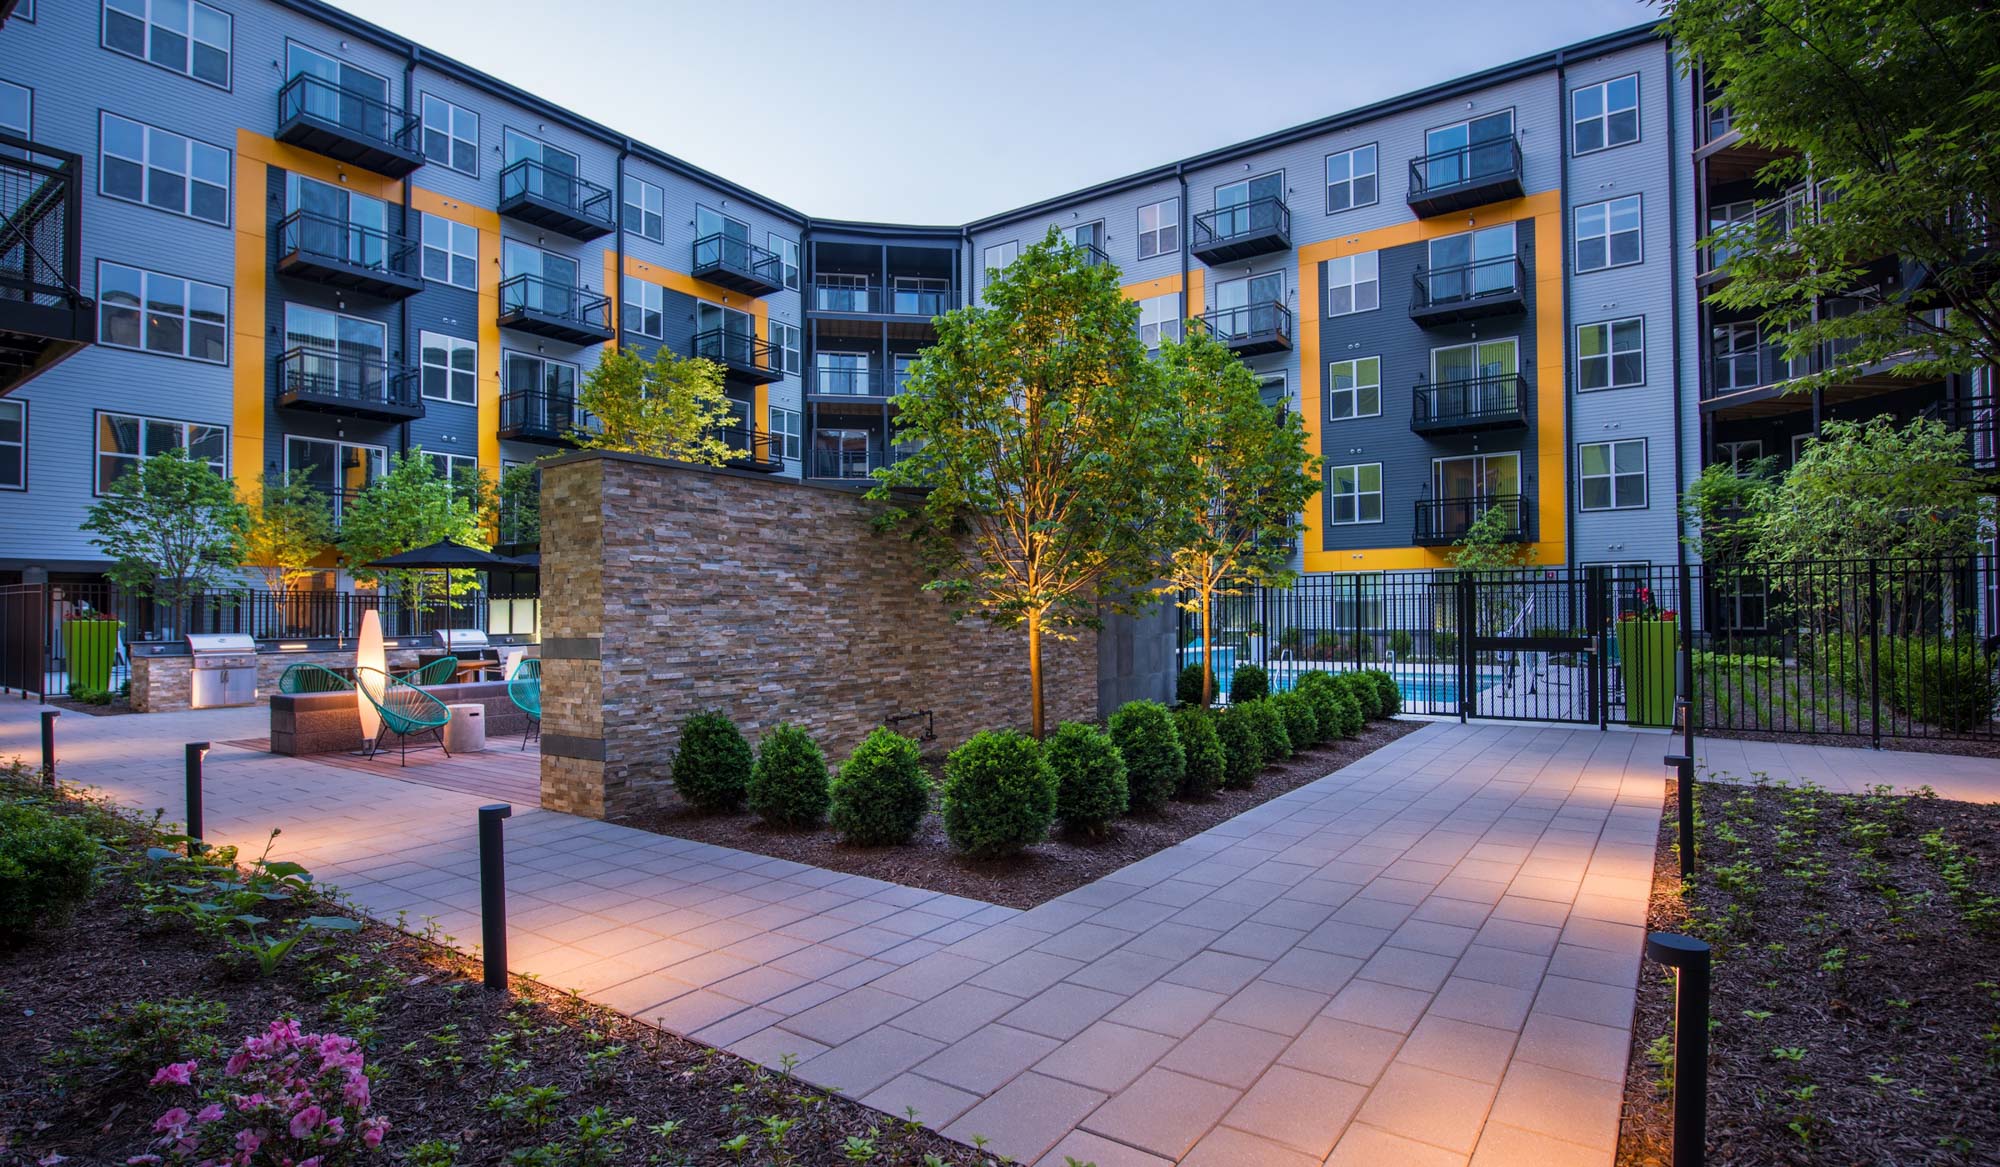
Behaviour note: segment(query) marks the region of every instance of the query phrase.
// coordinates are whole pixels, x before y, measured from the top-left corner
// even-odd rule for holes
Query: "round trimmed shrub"
[[[948,755],[944,770],[942,816],[947,835],[955,847],[975,857],[1006,855],[1046,839],[1056,808],[1056,781],[1039,744],[1017,730],[980,731]]]
[[[1342,687],[1329,687],[1329,691],[1334,698],[1340,737],[1353,738],[1358,736],[1367,723],[1360,704],[1352,692]]]
[[[1240,705],[1257,736],[1266,765],[1290,758],[1293,752],[1293,746],[1286,729],[1283,716],[1269,699],[1245,702]]]
[[[1396,715],[1400,710],[1402,703],[1402,695],[1393,675],[1384,669],[1367,670],[1363,675],[1369,679],[1375,687],[1379,699],[1380,717],[1390,717]]]
[[[1130,812],[1141,813],[1157,809],[1179,786],[1185,770],[1185,756],[1171,713],[1160,703],[1144,700],[1129,702],[1114,712],[1109,721],[1109,733],[1125,762]]]
[[[90,894],[96,882],[97,844],[81,824],[27,803],[0,804],[0,938],[0,947],[8,946],[13,938],[24,938],[38,929],[64,923]]]
[[[749,809],[774,826],[795,828],[815,826],[825,818],[830,801],[828,768],[823,753],[805,729],[791,724],[779,723],[760,742],[747,789]]]
[[[1226,770],[1226,757],[1215,726],[1216,716],[1209,711],[1198,707],[1185,707],[1174,711],[1174,722],[1182,744],[1185,763],[1183,775],[1175,796],[1184,800],[1205,800],[1223,784]]]
[[[1202,702],[1202,666],[1198,663],[1183,666],[1176,678],[1176,703],[1185,706],[1200,706]]]
[[[671,777],[677,792],[690,805],[704,813],[733,811],[743,804],[755,760],[750,746],[728,716],[716,710],[692,714],[684,724],[671,768]]]
[[[930,787],[920,763],[920,749],[915,741],[886,727],[878,727],[859,745],[833,778],[830,789],[830,823],[849,844],[875,846],[906,843],[915,833],[929,807]]]
[[[1231,676],[1230,698],[1232,702],[1245,702],[1263,699],[1269,695],[1269,683],[1267,671],[1261,666],[1253,664],[1243,664],[1236,668]]]
[[[1128,802],[1126,765],[1112,738],[1091,724],[1065,721],[1043,745],[1043,754],[1057,781],[1056,816],[1067,828],[1094,836],[1102,833],[1109,821],[1126,811]]]
[[[1360,672],[1342,672],[1334,678],[1355,699],[1361,710],[1364,720],[1373,720],[1380,716],[1381,693],[1379,687]]]
[[[1306,749],[1317,745],[1323,740],[1314,707],[1306,697],[1294,691],[1280,693],[1268,699],[1274,705],[1284,722],[1287,735],[1295,749]]]
[[[1351,736],[1359,730],[1361,719],[1358,706],[1353,704],[1350,697],[1345,703],[1353,709],[1353,727],[1349,727],[1343,708],[1344,691],[1334,683],[1331,675],[1323,671],[1312,670],[1301,674],[1293,691],[1312,704],[1319,731],[1319,741],[1324,742]]]
[[[1219,712],[1214,721],[1217,738],[1224,756],[1223,787],[1231,789],[1248,789],[1265,762],[1262,742],[1250,717],[1243,712],[1244,706],[1231,705]]]

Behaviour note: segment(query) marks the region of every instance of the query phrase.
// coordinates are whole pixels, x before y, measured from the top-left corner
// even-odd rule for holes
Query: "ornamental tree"
[[[1175,445],[1164,461],[1171,480],[1165,495],[1172,505],[1168,524],[1160,532],[1170,549],[1157,591],[1178,596],[1182,609],[1198,614],[1202,631],[1202,705],[1213,703],[1213,599],[1253,587],[1281,585],[1291,579],[1288,564],[1301,513],[1317,490],[1318,458],[1306,453],[1304,428],[1295,416],[1265,404],[1256,375],[1225,346],[1200,328],[1183,341],[1165,341],[1157,359],[1167,401],[1177,423],[1168,431]]]
[[[329,498],[311,485],[305,471],[295,470],[285,475],[271,475],[264,484],[247,538],[245,559],[263,575],[268,590],[282,593],[290,590],[310,574],[317,559],[333,544],[336,536]]]
[[[585,377],[577,395],[577,404],[599,420],[597,429],[580,429],[572,434],[579,448],[634,453],[708,466],[721,466],[737,455],[716,433],[737,423],[725,391],[721,365],[704,358],[678,356],[662,346],[650,361],[627,348],[608,351]]]
[[[482,551],[490,546],[477,503],[470,493],[438,474],[434,461],[416,446],[407,454],[392,454],[388,471],[347,501],[341,517],[339,548],[345,565],[357,581],[367,584],[391,583],[420,610],[443,600],[477,590],[477,573],[471,570],[429,571],[367,568],[368,563],[447,539]]]
[[[1169,513],[1162,468],[1173,450],[1174,411],[1137,335],[1138,306],[1121,294],[1111,265],[1094,265],[1054,229],[1003,272],[990,273],[981,304],[960,308],[937,318],[938,339],[915,364],[899,400],[896,440],[913,451],[879,472],[871,497],[892,501],[883,525],[904,527],[920,545],[931,591],[947,600],[955,619],[974,613],[999,626],[1026,626],[1031,728],[1038,739],[1045,731],[1042,654],[1044,636],[1065,638],[1076,628],[1096,625],[1101,603],[1124,608],[1149,591],[1159,534]],[[926,490],[918,502],[896,488]]]
[[[192,459],[177,448],[144,460],[115,479],[100,500],[90,508],[80,528],[113,563],[106,574],[119,585],[148,596],[169,609],[179,624],[189,600],[197,593],[227,581],[244,560],[246,537],[251,525],[250,512],[238,499],[232,482],[216,473],[206,460]]]

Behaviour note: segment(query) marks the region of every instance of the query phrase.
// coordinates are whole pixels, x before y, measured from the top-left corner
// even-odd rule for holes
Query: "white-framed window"
[[[299,472],[306,482],[331,501],[336,527],[348,503],[386,473],[387,453],[383,446],[287,435],[285,446],[285,470],[288,475]]]
[[[1329,522],[1335,525],[1350,525],[1383,522],[1382,463],[1364,463],[1328,467],[1326,474],[1327,492],[1329,503]]]
[[[420,379],[422,396],[427,399],[475,406],[477,395],[477,345],[474,341],[425,330],[420,332]]]
[[[779,363],[787,374],[795,376],[802,374],[802,358],[801,333],[798,327],[781,321],[771,320],[768,324],[770,344],[779,357]]]
[[[431,213],[421,213],[422,267],[424,279],[462,288],[476,289],[479,259],[478,228]]]
[[[1644,351],[1644,322],[1642,316],[1578,325],[1576,334],[1579,392],[1639,386],[1645,382]]]
[[[1328,373],[1328,420],[1340,420],[1377,416],[1381,413],[1381,358],[1376,356],[1330,362]]]
[[[232,19],[228,13],[195,0],[105,0],[103,10],[102,44],[107,49],[148,62],[226,90],[231,84]]]
[[[1631,195],[1577,207],[1575,211],[1575,272],[1586,272],[1639,263],[1643,254],[1641,235],[1641,195]]]
[[[530,395],[565,401],[574,401],[578,377],[578,365],[526,353],[509,351],[502,353],[503,393]]]
[[[1780,383],[1791,379],[1791,362],[1783,356],[1782,343],[1785,334],[1781,331],[1775,336],[1764,332],[1755,320],[1714,325],[1711,332],[1712,373],[1715,391],[1728,392]]]
[[[146,459],[173,450],[184,450],[191,460],[205,461],[219,475],[227,476],[228,426],[99,411],[96,416],[96,474],[94,493],[102,494],[121,476]]]
[[[661,187],[628,174],[625,179],[622,225],[625,231],[658,242],[664,241],[664,192]]]
[[[622,325],[626,330],[654,339],[664,339],[664,287],[628,275],[624,279],[620,307]]]
[[[225,226],[229,223],[231,156],[228,150],[107,112],[101,115],[100,194]]]
[[[1159,348],[1163,338],[1180,339],[1182,326],[1179,317],[1179,296],[1176,292],[1139,300],[1140,312],[1139,336],[1148,351]]]
[[[1763,441],[1756,439],[1721,442],[1716,443],[1716,462],[1728,465],[1739,472],[1744,470],[1763,456]]]
[[[800,412],[792,409],[772,406],[768,408],[770,430],[774,444],[778,447],[781,458],[795,462],[802,459],[802,437]]]
[[[1425,156],[1421,163],[1422,190],[1438,190],[1506,173],[1514,167],[1514,110],[1507,109],[1426,131]]]
[[[1331,214],[1346,210],[1375,204],[1378,200],[1377,145],[1372,143],[1342,152],[1328,155],[1326,159],[1327,212]]]
[[[475,177],[479,174],[479,114],[435,95],[424,93],[421,100],[422,148],[426,160]]]
[[[1327,260],[1326,315],[1332,317],[1379,309],[1379,252],[1369,251]]]
[[[228,364],[229,290],[225,287],[103,261],[98,265],[99,340],[101,344],[217,364]]]
[[[476,456],[452,453],[426,451],[438,478],[451,485],[454,491],[467,490],[479,474]]]
[[[1572,151],[1579,155],[1639,141],[1639,78],[1637,73],[1576,89],[1572,93]]]
[[[767,248],[780,257],[783,284],[786,288],[796,291],[800,289],[801,254],[799,242],[795,239],[786,238],[774,232],[767,232]]]
[[[21,491],[27,489],[28,401],[16,399],[0,399],[0,490]]]
[[[1167,254],[1177,253],[1180,249],[1180,199],[1175,197],[1139,207],[1137,213],[1137,255],[1140,260]]]
[[[24,138],[32,138],[32,122],[33,91],[26,87],[8,81],[0,81],[0,130]]]
[[[1617,441],[1579,444],[1578,450],[1579,501],[1581,509],[1587,511],[1643,508],[1647,506],[1646,439],[1630,439]]]
[[[983,254],[984,268],[991,272],[1004,272],[1019,256],[1020,246],[1018,241],[1009,241],[985,247]]]

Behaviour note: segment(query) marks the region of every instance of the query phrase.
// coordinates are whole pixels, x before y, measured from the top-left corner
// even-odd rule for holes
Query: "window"
[[[1575,271],[1585,272],[1638,263],[1642,257],[1640,212],[1642,199],[1637,194],[1575,208]]]
[[[1176,197],[1140,207],[1137,213],[1138,236],[1137,253],[1141,260],[1180,251],[1179,228],[1180,200]]]
[[[659,242],[664,241],[664,192],[662,188],[646,181],[626,175],[622,223],[624,231]]]
[[[1420,286],[1427,303],[1434,305],[1521,292],[1515,224],[1507,224],[1430,239],[1427,246],[1428,269],[1423,273]]]
[[[27,413],[28,405],[26,401],[0,399],[0,490],[25,490],[27,486]]]
[[[1790,446],[1792,465],[1796,466],[1806,451],[1810,443],[1816,440],[1815,435],[1810,432],[1803,432],[1793,435]]]
[[[426,451],[437,476],[452,486],[455,492],[464,491],[469,493],[478,476],[478,470],[476,456]]]
[[[990,246],[984,249],[984,267],[991,272],[1004,272],[1018,257],[1020,249],[1018,241],[1009,241],[1005,243]]]
[[[474,227],[430,213],[422,213],[422,265],[424,279],[467,289],[476,289],[478,268],[478,230]]]
[[[1327,316],[1332,317],[1379,309],[1378,252],[1369,252],[1327,260]]]
[[[1786,332],[1764,333],[1756,321],[1719,324],[1712,327],[1711,337],[1714,389],[1718,392],[1728,392],[1777,384],[1791,379],[1792,361],[1784,356],[1783,343]]]
[[[1383,516],[1382,463],[1371,463],[1330,467],[1327,471],[1327,487],[1330,523],[1337,525],[1346,525],[1382,522]]]
[[[24,138],[32,138],[32,91],[27,88],[10,82],[0,81],[0,130]]]
[[[664,290],[661,286],[626,275],[623,282],[623,293],[620,303],[621,324],[626,330],[655,339],[663,339]]]
[[[1375,204],[1378,199],[1377,166],[1377,148],[1374,143],[1339,153],[1328,155],[1326,160],[1327,210],[1329,214]]]
[[[1509,173],[1515,168],[1513,110],[1507,110],[1427,131],[1421,190],[1436,190]]]
[[[476,405],[477,364],[477,342],[423,330],[420,334],[420,375],[422,396],[427,399],[470,405]]]
[[[774,443],[778,448],[781,458],[795,462],[801,460],[802,452],[800,413],[795,410],[773,406],[768,409],[770,431]]]
[[[574,401],[578,374],[577,365],[517,352],[505,352],[503,356],[503,391],[508,394],[521,394],[567,401]]]
[[[386,473],[386,452],[384,447],[302,437],[287,436],[285,450],[285,467],[287,474],[299,471],[306,482],[333,502],[333,511],[337,525],[346,503]]]
[[[1331,362],[1328,374],[1328,420],[1342,420],[1380,415],[1381,410],[1380,357],[1370,357]]]
[[[1643,318],[1633,318],[1580,325],[1577,329],[1578,389],[1586,391],[1637,386],[1645,381]]]
[[[1715,462],[1728,465],[1740,472],[1746,471],[1759,459],[1763,456],[1763,445],[1762,440],[1747,440],[1717,442]],[[1797,449],[1795,436],[1795,451]]]
[[[476,177],[478,173],[479,147],[479,115],[444,99],[424,93],[421,103],[423,154],[427,160]]]
[[[107,345],[221,364],[228,363],[229,291],[222,287],[102,261],[98,269],[99,341]]]
[[[1181,335],[1181,323],[1179,317],[1179,297],[1176,292],[1139,300],[1141,311],[1139,333],[1142,342],[1149,351],[1158,349],[1163,338],[1179,339]]]
[[[97,416],[95,493],[102,494],[121,476],[146,459],[173,450],[184,450],[190,459],[205,462],[219,475],[227,476],[227,427],[206,425],[167,419],[99,412]]]
[[[1581,444],[1578,449],[1581,510],[1642,509],[1647,506],[1646,439]]]
[[[232,19],[226,12],[192,0],[104,0],[102,40],[104,47],[223,88],[230,85]]]
[[[801,334],[797,326],[773,320],[768,323],[770,344],[775,352],[779,354],[779,363],[786,373],[796,376],[802,373]]]
[[[800,290],[800,245],[797,240],[784,238],[774,232],[766,234],[769,250],[781,257],[783,284],[787,289]]]
[[[227,150],[105,112],[101,121],[100,190],[104,195],[223,225],[228,224],[231,157]]]
[[[1638,100],[1638,75],[1632,75],[1581,88],[1572,92],[1572,153],[1581,154],[1635,142],[1639,139]]]

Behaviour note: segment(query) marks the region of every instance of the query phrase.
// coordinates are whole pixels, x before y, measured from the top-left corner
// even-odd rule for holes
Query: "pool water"
[[[1449,667],[1431,671],[1414,672],[1400,669],[1392,670],[1391,674],[1402,693],[1406,710],[1413,712],[1456,712],[1458,705],[1458,676]],[[1300,673],[1320,666],[1304,663],[1273,661],[1265,665],[1273,689],[1277,691],[1290,690]],[[1476,683],[1482,688],[1500,683],[1502,677],[1497,674],[1480,674]]]

